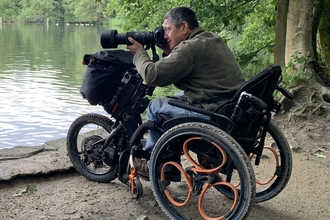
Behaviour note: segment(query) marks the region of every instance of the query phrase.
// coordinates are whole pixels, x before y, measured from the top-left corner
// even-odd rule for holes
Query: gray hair
[[[174,24],[177,28],[181,25],[183,21],[185,21],[187,22],[190,29],[192,30],[198,27],[199,27],[198,21],[195,12],[191,9],[187,7],[181,6],[172,9],[167,12],[164,17],[164,20],[170,17],[172,18],[172,24]]]

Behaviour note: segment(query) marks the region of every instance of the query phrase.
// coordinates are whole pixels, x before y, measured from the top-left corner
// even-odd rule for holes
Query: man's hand
[[[171,52],[171,50],[168,43],[166,42],[165,44],[161,46],[156,44],[156,46],[163,50],[166,55],[169,55]]]
[[[138,50],[143,49],[143,45],[133,39],[134,38],[128,37],[129,42],[133,44],[128,46],[127,45],[127,50],[128,48],[133,55],[138,51]]]

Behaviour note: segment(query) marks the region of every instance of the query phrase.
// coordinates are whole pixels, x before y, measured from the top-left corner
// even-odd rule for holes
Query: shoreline
[[[73,168],[73,167],[67,155],[66,144],[66,138],[61,138],[54,140],[48,141],[43,144],[39,146],[17,146],[12,148],[8,148],[0,149],[0,182],[9,181],[15,178],[24,176],[35,175],[45,175],[51,173],[67,171]]]

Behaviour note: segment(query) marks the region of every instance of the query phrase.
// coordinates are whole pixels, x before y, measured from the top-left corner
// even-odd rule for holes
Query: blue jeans
[[[162,97],[158,97],[150,101],[149,105],[147,109],[147,121],[156,121],[158,118],[159,113],[163,113],[173,118],[180,117],[188,116],[192,116],[201,117],[206,119],[210,119],[210,116],[208,116],[198,113],[181,108],[170,105],[168,102],[171,99],[169,98]],[[145,149],[146,152],[151,153],[153,148],[155,144],[162,134],[161,132],[153,130],[149,130],[148,137],[146,142]],[[174,95],[174,97],[178,97],[183,95],[183,93],[178,93]]]

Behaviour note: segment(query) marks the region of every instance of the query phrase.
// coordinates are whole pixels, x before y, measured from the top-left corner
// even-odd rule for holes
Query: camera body
[[[132,32],[120,33],[119,34],[117,30],[103,30],[101,33],[100,39],[101,45],[103,48],[116,48],[121,44],[131,45],[132,44],[128,41],[128,37],[131,37],[143,45],[147,45],[146,46],[148,50],[152,45],[157,45],[161,46],[165,44],[164,34],[164,30],[162,26],[154,28],[154,31],[144,32]]]

